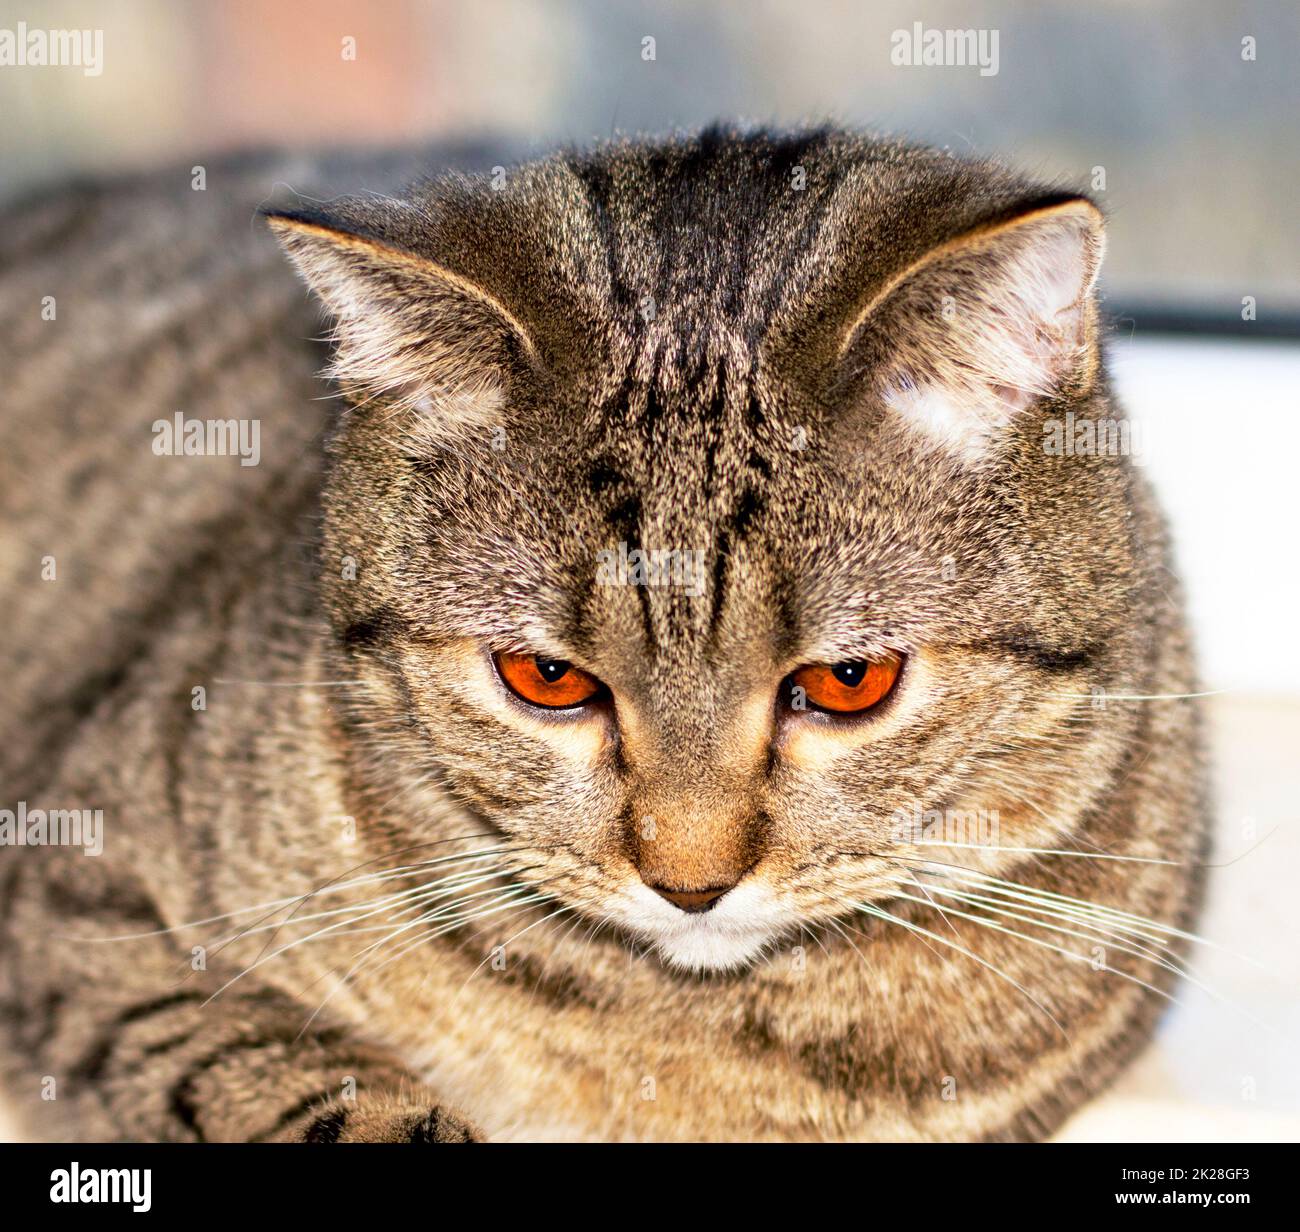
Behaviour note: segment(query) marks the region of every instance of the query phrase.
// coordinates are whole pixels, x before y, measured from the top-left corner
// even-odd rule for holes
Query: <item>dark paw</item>
[[[482,1136],[461,1114],[445,1106],[421,1107],[396,1098],[373,1097],[367,1101],[333,1101],[312,1113],[294,1134],[295,1140],[312,1143],[358,1142],[416,1143],[425,1144],[483,1141]]]

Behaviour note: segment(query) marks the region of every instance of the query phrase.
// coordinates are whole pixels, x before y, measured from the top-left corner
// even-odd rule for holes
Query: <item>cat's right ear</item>
[[[1096,311],[1092,293],[1105,248],[1101,214],[1095,205],[1081,196],[1034,204],[935,246],[878,287],[865,305],[858,305],[839,335],[837,359],[843,369],[873,374],[884,402],[909,428],[968,464],[994,456],[1012,421],[1042,399],[1087,393],[1097,372]]]
[[[486,288],[430,259],[309,213],[268,211],[263,214],[294,266],[334,319],[335,354],[328,371],[355,404],[371,400],[428,411],[451,427],[477,428],[493,423],[507,386],[537,367],[537,350],[524,325]]]

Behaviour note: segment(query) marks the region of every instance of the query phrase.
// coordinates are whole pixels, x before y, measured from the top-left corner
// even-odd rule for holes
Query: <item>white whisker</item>
[[[1150,949],[1139,945],[1131,946],[1118,938],[1117,934],[1093,925],[1089,933],[1055,924],[1013,910],[1005,903],[988,897],[935,886],[935,892],[1007,918],[1016,919],[1028,924],[1092,942],[1096,942],[1151,962],[1190,982],[1218,1000],[1223,1000],[1218,995],[1195,979],[1184,967],[1162,957]],[[1076,917],[1057,915],[1039,908],[1037,914],[1078,924],[1084,923]],[[914,896],[899,895],[920,902]],[[1026,906],[1025,911],[1035,910]]]
[[[987,918],[967,913],[955,908],[949,908],[953,915],[1032,944],[1051,950],[1073,960],[1083,962],[1098,970],[1106,971],[1143,987],[1177,1004],[1182,1004],[1175,997],[1148,982],[1105,964],[1098,964],[1091,958],[1041,939],[1018,932]],[[900,892],[897,896],[926,905],[925,900]]]
[[[856,910],[896,924],[916,934],[930,938],[961,953],[985,968],[1014,987],[1032,1004],[1050,1020],[1068,1041],[1069,1036],[1058,1020],[1026,989],[1012,977],[970,950],[910,921],[903,920],[872,904],[858,903],[845,899],[845,903]]]
[[[1082,858],[1087,859],[1156,864],[1181,867],[1185,862],[1161,858],[1128,856],[1100,852],[1094,853],[1062,849],[1010,846],[981,843],[964,843],[939,840],[908,840],[907,846],[930,846],[977,850],[997,851]]]
[[[1148,695],[1114,693],[1105,691],[1100,694],[1063,692],[1045,694],[1050,697],[1084,699],[1091,701],[1098,699],[1105,701],[1142,701],[1195,699],[1220,695],[1235,691],[1228,689],[1219,689],[1199,692],[1185,693],[1152,694]]]

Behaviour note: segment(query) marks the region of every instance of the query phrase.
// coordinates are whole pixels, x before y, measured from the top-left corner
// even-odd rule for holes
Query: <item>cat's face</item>
[[[508,276],[487,290],[484,276],[413,269],[416,258],[299,222],[281,224],[292,252],[373,357],[435,349],[427,379],[409,364],[389,380],[404,396],[354,410],[336,440],[327,516],[327,598],[354,672],[373,686],[357,703],[377,733],[371,759],[393,783],[437,780],[515,851],[519,880],[655,949],[668,964],[701,970],[743,966],[778,941],[899,895],[924,895],[914,864],[941,843],[990,844],[983,866],[999,868],[998,846],[1057,845],[1106,784],[1105,766],[1118,734],[1105,723],[1080,723],[1080,694],[1122,643],[1123,594],[1097,597],[1094,577],[1125,575],[1117,468],[1064,467],[1043,449],[1041,393],[1064,394],[1086,357],[1095,216],[1075,205],[1021,214],[976,237],[932,243],[876,276],[877,288],[828,312],[811,294],[760,314],[721,269],[712,281],[692,275],[727,194],[695,172],[696,243],[678,244],[669,276],[658,270],[653,310],[606,285],[548,330]],[[592,243],[651,242],[628,204],[604,203],[627,224]],[[753,274],[763,276],[764,250],[790,219],[752,228]],[[628,282],[667,257],[652,246],[618,276]],[[340,375],[375,385],[359,358],[349,373],[345,332]],[[1093,561],[1076,551],[1085,526],[1099,534]],[[970,187],[944,182],[959,215]],[[584,357],[573,358],[573,332],[588,336]]]

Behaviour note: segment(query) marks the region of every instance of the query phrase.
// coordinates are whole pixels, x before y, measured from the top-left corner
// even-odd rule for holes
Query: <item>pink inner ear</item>
[[[512,340],[531,357],[536,350],[525,329],[488,290],[434,262],[331,227],[272,220],[278,236],[299,271],[333,317],[334,352],[325,373],[343,387],[351,401],[360,407],[380,400],[397,412],[416,411],[418,415],[404,418],[411,431],[431,439],[489,431],[499,420]]]
[[[1009,399],[988,389],[985,398],[974,397],[972,391],[953,390],[935,384],[918,387],[892,387],[886,390],[883,401],[908,429],[965,464],[975,464],[991,452],[1007,424],[1030,400],[1022,391],[1008,390]]]
[[[895,292],[885,329],[899,339],[891,348],[895,366],[881,382],[884,401],[907,426],[967,463],[987,456],[1010,421],[1040,398],[1054,394],[1078,369],[1087,349],[1088,298],[1100,256],[1101,237],[1090,214],[1070,212],[1030,221],[958,251],[918,273]]]

